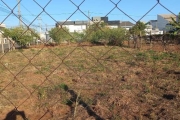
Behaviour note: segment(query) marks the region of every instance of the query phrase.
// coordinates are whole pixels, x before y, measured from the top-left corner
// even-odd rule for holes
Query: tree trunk
[[[138,48],[138,39],[136,35],[133,35],[134,47],[135,49]]]
[[[142,45],[142,41],[141,30],[140,32],[139,38],[140,40],[140,46],[139,47],[141,51]]]

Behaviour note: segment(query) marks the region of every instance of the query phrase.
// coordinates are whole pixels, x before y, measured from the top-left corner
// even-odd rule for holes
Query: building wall
[[[7,27],[6,26],[5,24],[1,24],[0,27],[0,39],[2,39],[3,38],[2,29]]]
[[[158,15],[157,18],[158,19],[157,26],[159,29],[160,30],[166,30],[166,24],[169,23],[167,20],[162,17],[163,16]]]
[[[109,28],[113,29],[114,28],[118,28],[120,26],[116,25],[108,25]]]
[[[65,28],[69,29],[69,32],[80,32],[80,33],[87,29],[87,25],[63,25],[63,27],[67,27]]]
[[[127,30],[128,30],[133,27],[131,26],[120,26],[123,28]]]
[[[150,25],[152,25],[152,29],[156,29],[157,27],[157,21],[150,21]]]
[[[108,17],[92,17],[92,21],[96,23],[96,22],[100,22],[100,21],[104,22],[108,22]]]

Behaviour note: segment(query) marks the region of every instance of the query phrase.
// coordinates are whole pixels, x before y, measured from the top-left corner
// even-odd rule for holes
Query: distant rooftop
[[[63,21],[58,21],[60,22],[56,23],[56,25],[87,25],[88,23],[88,21],[65,21],[67,22]],[[118,25],[123,27],[124,25],[124,27],[127,26],[134,26],[134,24],[128,21],[122,21],[117,20],[113,21],[109,21],[107,22],[109,26],[110,25]]]
[[[176,19],[177,16],[173,14],[159,14],[159,16],[160,16],[169,21],[169,22],[172,21],[172,18]]]
[[[157,20],[150,20],[150,22],[157,22]]]
[[[87,25],[88,23],[88,21],[60,21],[56,24],[61,25]]]
[[[134,24],[129,21],[122,21],[120,24],[120,26],[134,26]]]
[[[4,24],[0,24],[1,29],[2,28],[5,28],[7,26]]]

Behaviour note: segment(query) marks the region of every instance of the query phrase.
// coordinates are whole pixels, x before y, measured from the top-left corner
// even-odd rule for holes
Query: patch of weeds
[[[5,81],[0,80],[0,85]],[[0,86],[0,92],[1,90],[3,86]]]
[[[111,111],[113,111],[114,110],[116,105],[115,105],[114,101],[113,104],[112,102],[108,109]]]
[[[122,119],[121,116],[117,115],[112,115],[114,116],[110,119],[115,120],[121,120]]]
[[[36,53],[36,50],[32,48],[29,50],[34,53],[35,51]]]
[[[5,71],[5,69],[1,64],[0,69],[0,71],[1,73]],[[4,65],[6,66],[7,67],[8,67],[8,63]]]
[[[50,69],[50,67],[49,66],[45,66],[41,68],[41,71],[49,71]]]
[[[132,66],[130,67],[135,67],[136,66],[136,62],[134,61],[126,61],[126,64]]]
[[[45,87],[39,87],[38,90],[38,98],[41,99],[46,99],[47,97],[47,88]]]
[[[42,74],[42,72],[38,70],[33,73],[35,74]]]
[[[59,56],[63,56],[65,52],[64,51],[60,51],[59,49],[58,54]]]
[[[144,93],[150,93],[151,92],[150,87],[150,85],[146,83],[143,84]]]
[[[155,51],[154,50],[150,50],[147,52],[151,55],[155,54]]]
[[[103,66],[100,64],[96,65],[95,67],[91,68],[91,72],[93,72],[94,73],[99,71],[100,72],[106,71],[105,70],[104,66]]]
[[[39,87],[35,84],[33,84],[32,87],[33,89],[37,89]]]
[[[71,66],[72,61],[68,60],[63,61],[64,63],[65,64],[68,66]]]
[[[79,71],[83,71],[85,68],[86,67],[82,64],[79,64],[77,67]]]
[[[99,92],[101,93],[97,93],[95,94],[101,97],[105,96],[107,94],[104,92]]]
[[[119,87],[121,88],[119,89],[125,90],[123,89],[132,90],[132,86],[130,85],[123,85]]]
[[[69,88],[68,87],[66,84],[63,83],[61,84],[55,87],[57,87],[63,89],[64,91],[68,91]]]
[[[136,54],[136,59],[142,61],[144,61],[148,59],[148,55],[144,52],[140,52]]]
[[[69,88],[68,87],[66,84],[62,83],[63,84],[59,84],[54,86],[40,87],[36,86],[38,85],[32,85],[32,88],[37,89],[38,93],[38,98],[41,99],[45,99],[50,97],[48,96],[52,96],[54,94],[59,94],[60,93],[61,95],[61,92],[64,97],[66,93],[67,90],[68,91]],[[64,92],[60,90],[64,90],[65,92]]]
[[[151,54],[151,58],[154,62],[157,61],[158,61],[169,58],[169,54],[167,53],[163,53],[159,54],[161,53],[155,53],[154,51],[154,54]]]
[[[179,59],[178,55],[173,53],[169,53],[169,57],[173,59],[174,60],[179,60]]]
[[[61,102],[66,105],[70,106],[74,103],[72,101],[68,99],[65,99]]]
[[[85,98],[82,100],[86,102],[85,103],[89,104],[87,105],[92,105],[94,102],[94,100],[89,98]]]
[[[166,72],[167,71],[169,70],[169,67],[166,66],[161,69]]]
[[[22,53],[23,51],[24,53],[24,49],[18,49],[18,51]]]
[[[108,60],[112,59],[112,60],[116,58],[117,57],[113,54],[110,55],[106,58],[104,58]]]

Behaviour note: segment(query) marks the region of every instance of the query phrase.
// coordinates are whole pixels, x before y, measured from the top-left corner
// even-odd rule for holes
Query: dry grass
[[[180,53],[170,53],[150,51],[140,51],[127,48],[105,46],[79,46],[73,45],[71,46],[60,46],[44,48],[40,47],[14,51],[1,55],[0,74],[1,79],[0,82],[1,95],[0,104],[0,119],[5,118],[6,114],[15,107],[20,111],[24,111],[28,119],[32,120],[41,118],[45,120],[49,119],[56,120],[76,117],[73,119],[107,119],[111,120],[128,119],[179,119],[180,117]]]

